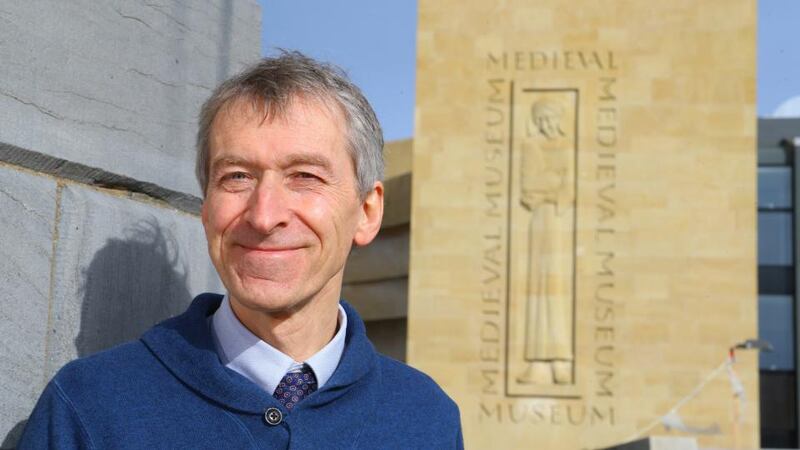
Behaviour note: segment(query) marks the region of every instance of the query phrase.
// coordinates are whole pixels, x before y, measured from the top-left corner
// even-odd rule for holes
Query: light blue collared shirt
[[[286,373],[299,371],[304,363],[311,367],[317,380],[317,385],[320,389],[329,379],[338,365],[344,349],[347,320],[346,314],[340,303],[338,307],[338,330],[330,342],[304,362],[298,362],[273,347],[250,332],[238,319],[233,312],[226,294],[220,306],[211,319],[211,327],[217,352],[223,364],[228,368],[235,371],[256,384],[269,393],[272,394]]]

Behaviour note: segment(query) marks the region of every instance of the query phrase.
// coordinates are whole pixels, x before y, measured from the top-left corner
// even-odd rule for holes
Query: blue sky
[[[258,0],[262,7],[262,52],[267,54],[277,47],[296,49],[320,59],[332,62],[344,68],[363,90],[375,109],[384,128],[386,139],[392,140],[412,137],[413,129],[416,29],[416,0],[375,1],[371,0],[304,0],[300,1]],[[769,116],[786,99],[800,95],[800,47],[797,43],[800,36],[797,25],[800,21],[800,0],[758,0],[758,116]]]
[[[758,97],[758,116],[769,116],[785,100],[790,97],[800,96],[800,46],[798,46],[800,15],[800,1],[794,0],[759,0],[757,89]]]
[[[413,132],[414,85],[416,49],[416,1],[334,0],[303,0],[299,1],[259,0],[262,8],[262,53],[268,54],[277,47],[298,50],[316,58],[334,63],[346,70],[354,82],[362,89],[374,108],[384,129],[386,141],[411,137]]]

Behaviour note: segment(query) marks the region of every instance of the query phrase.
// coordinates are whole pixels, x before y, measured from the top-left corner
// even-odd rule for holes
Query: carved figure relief
[[[524,131],[518,142],[519,160],[519,210],[527,226],[526,241],[515,244],[515,251],[526,253],[520,261],[525,266],[523,360],[523,369],[516,376],[516,382],[522,385],[565,385],[574,383],[573,298],[574,245],[573,240],[575,205],[574,179],[575,154],[574,111],[568,111],[573,105],[573,95],[558,92],[535,95],[526,116]]]

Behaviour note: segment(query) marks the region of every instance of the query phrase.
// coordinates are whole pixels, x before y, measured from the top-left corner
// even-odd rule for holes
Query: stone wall
[[[758,448],[758,354],[738,351],[733,376],[722,366],[732,345],[757,336],[755,44],[756,8],[755,0],[678,2],[563,0],[471,2],[428,0],[419,3],[417,72],[408,302],[408,362],[431,374],[460,405],[467,448],[601,448],[656,433],[701,433],[699,445],[717,448]],[[685,424],[664,428],[659,420],[676,407]],[[731,380],[740,381],[745,395],[733,396]],[[713,375],[697,394],[692,391]]]
[[[202,3],[174,0],[146,2],[64,1],[7,2],[0,7],[0,184],[0,286],[5,294],[0,314],[0,439],[4,448],[13,447],[24,422],[47,381],[65,362],[134,338],[157,321],[181,312],[195,294],[206,291],[220,291],[221,285],[207,255],[204,235],[197,215],[200,202],[193,174],[194,138],[198,109],[217,83],[260,55],[260,11],[255,1],[216,0]]]

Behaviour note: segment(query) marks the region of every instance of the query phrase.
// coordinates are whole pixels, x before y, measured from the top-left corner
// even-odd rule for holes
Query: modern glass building
[[[798,448],[798,406],[800,402],[798,384],[798,342],[797,325],[800,321],[800,310],[797,306],[797,294],[800,290],[800,274],[797,263],[800,256],[798,241],[800,221],[800,208],[796,205],[800,194],[800,119],[760,119],[758,127],[758,260],[759,298],[759,336],[772,344],[774,351],[760,353],[760,397],[761,443],[764,448]]]

